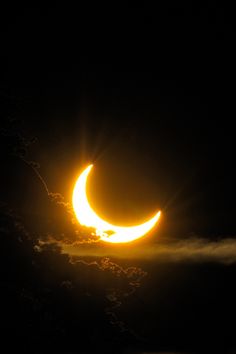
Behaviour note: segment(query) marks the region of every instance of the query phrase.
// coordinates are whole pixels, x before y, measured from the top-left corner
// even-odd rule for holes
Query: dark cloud
[[[112,342],[116,336],[130,340],[139,341],[138,337],[126,323],[120,319],[119,310],[125,300],[133,294],[140,285],[145,273],[141,269],[134,267],[124,267],[106,258],[100,261],[72,260],[67,256],[63,255],[57,243],[49,243],[39,244],[34,235],[27,231],[20,218],[13,212],[4,206],[0,209],[1,226],[1,249],[3,253],[1,257],[0,268],[3,275],[1,279],[1,299],[6,311],[2,311],[1,330],[7,338],[11,334],[12,338],[22,337],[19,342],[22,347],[26,334],[31,337],[29,345],[36,345],[36,341],[41,341],[42,346],[47,345],[57,348],[61,345],[65,349],[69,342],[73,348],[76,343],[78,334],[80,349],[85,345],[93,347],[94,343],[92,338],[96,338],[97,345],[105,346],[103,331],[107,332]],[[91,340],[91,345],[87,343]]]

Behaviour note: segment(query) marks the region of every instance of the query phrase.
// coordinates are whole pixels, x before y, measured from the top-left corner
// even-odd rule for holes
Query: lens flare
[[[126,227],[113,225],[99,217],[96,213],[92,208],[89,203],[86,192],[86,184],[88,176],[93,166],[94,165],[89,165],[81,174],[78,179],[75,185],[73,193],[73,207],[77,218],[80,224],[84,226],[95,228],[96,232],[96,235],[100,237],[102,241],[113,243],[123,243],[130,242],[136,240],[140,238],[146,234],[152,229],[159,219],[162,212],[158,211],[155,216],[150,219],[145,223],[134,226],[130,226]]]

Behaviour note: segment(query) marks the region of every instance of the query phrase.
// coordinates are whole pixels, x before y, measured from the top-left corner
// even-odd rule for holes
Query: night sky
[[[14,343],[24,352],[35,353],[53,352],[74,353],[213,353],[236,354],[235,327],[236,224],[235,213],[235,58],[234,50],[235,34],[233,11],[221,3],[208,1],[202,5],[189,2],[172,3],[168,1],[160,7],[142,6],[131,7],[71,6],[41,7],[5,6],[1,11],[0,149],[1,163],[0,201],[1,265],[1,295],[0,332],[9,350]],[[141,222],[160,209],[163,215],[156,228],[142,240],[122,246],[115,247],[91,239],[91,231],[73,221],[70,206],[74,184],[79,174],[90,162],[95,166],[89,181],[88,196],[97,213],[115,224],[129,225]]]

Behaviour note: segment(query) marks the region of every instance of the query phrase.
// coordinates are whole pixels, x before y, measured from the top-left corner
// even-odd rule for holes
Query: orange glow
[[[162,212],[158,211],[155,216],[148,220],[147,222],[134,226],[125,227],[113,225],[99,217],[96,213],[91,207],[88,200],[86,192],[86,184],[88,176],[93,166],[94,165],[89,165],[81,174],[78,179],[75,185],[73,193],[73,207],[77,218],[80,224],[89,227],[95,228],[97,237],[99,235],[102,241],[113,243],[124,243],[133,241],[140,238],[149,232],[154,226],[157,222]]]

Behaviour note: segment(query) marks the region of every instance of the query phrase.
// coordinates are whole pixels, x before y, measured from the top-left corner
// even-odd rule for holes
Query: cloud
[[[98,244],[94,245],[70,245],[62,244],[63,252],[75,256],[80,256],[103,257],[107,256],[126,259],[154,260],[164,262],[218,262],[226,264],[236,263],[236,239],[231,238],[223,239],[216,241],[211,241],[201,238],[192,238],[187,240],[175,241],[167,243],[158,243],[151,245],[140,245],[136,246],[130,245],[128,246],[124,245],[117,247],[106,246]]]

